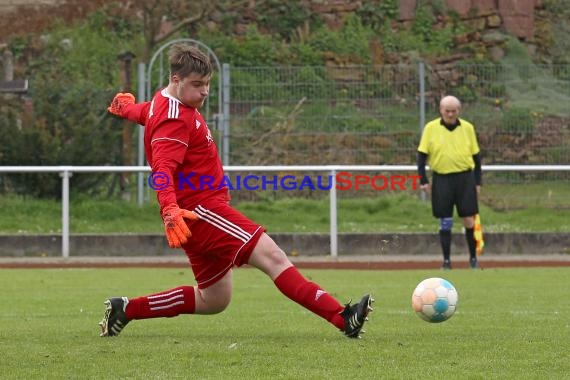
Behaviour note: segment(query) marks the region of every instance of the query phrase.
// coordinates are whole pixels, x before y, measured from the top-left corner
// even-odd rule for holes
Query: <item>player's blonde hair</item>
[[[181,78],[185,78],[191,74],[196,73],[202,76],[207,76],[212,74],[213,68],[209,57],[196,47],[184,44],[175,44],[170,47],[169,52],[170,76],[177,75]]]

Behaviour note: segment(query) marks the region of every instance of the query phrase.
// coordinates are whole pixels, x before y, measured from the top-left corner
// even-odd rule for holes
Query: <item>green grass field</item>
[[[134,321],[117,338],[100,338],[98,323],[103,313],[103,299],[118,295],[136,296],[170,288],[182,284],[193,284],[191,271],[184,269],[6,269],[0,271],[0,336],[2,379],[383,379],[562,379],[570,377],[569,280],[570,268],[490,269],[482,271],[456,270],[450,272],[432,271],[379,271],[303,270],[304,274],[321,285],[343,302],[351,298],[357,299],[365,292],[372,292],[377,300],[363,340],[347,340],[329,324],[283,297],[264,275],[252,269],[236,270],[234,299],[226,312],[213,316],[181,316],[176,318]],[[459,293],[459,311],[449,320],[440,324],[430,324],[419,319],[412,311],[410,301],[413,288],[421,279],[443,275],[455,285]]]

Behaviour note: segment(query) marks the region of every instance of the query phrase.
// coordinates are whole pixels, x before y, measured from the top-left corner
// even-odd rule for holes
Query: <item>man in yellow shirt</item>
[[[443,263],[442,268],[448,270],[452,268],[450,256],[454,206],[463,221],[470,258],[469,263],[472,269],[478,268],[474,230],[475,217],[478,213],[478,202],[477,197],[480,191],[482,175],[480,153],[474,126],[465,120],[459,118],[461,107],[460,101],[455,96],[446,96],[441,99],[439,109],[441,117],[427,123],[424,128],[418,150],[418,173],[421,177],[420,184],[421,189],[431,193],[432,210],[434,217],[438,218],[440,222],[439,236],[443,253]],[[428,163],[433,174],[431,186],[426,175],[426,163]]]

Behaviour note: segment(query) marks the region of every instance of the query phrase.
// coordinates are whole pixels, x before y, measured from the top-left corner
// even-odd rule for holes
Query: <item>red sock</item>
[[[173,317],[182,314],[193,314],[195,310],[195,299],[194,288],[190,286],[182,286],[155,294],[130,299],[125,311],[127,319],[143,319],[165,317]]]
[[[276,278],[274,282],[278,289],[286,296],[312,312],[327,320],[339,329],[343,330],[345,326],[344,320],[339,314],[344,308],[339,302],[316,284],[305,279],[293,265],[285,270]]]

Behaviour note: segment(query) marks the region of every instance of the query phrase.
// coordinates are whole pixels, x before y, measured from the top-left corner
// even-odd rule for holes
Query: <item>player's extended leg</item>
[[[117,336],[129,322],[135,319],[143,319],[167,317],[172,317],[182,314],[214,314],[224,311],[230,302],[232,293],[232,273],[230,269],[221,279],[205,289],[200,289],[196,286],[181,286],[158,293],[129,299],[125,297],[114,297],[105,301],[106,309],[104,317],[100,324],[102,331],[101,336]]]
[[[442,269],[447,270],[451,270],[451,262],[450,258],[452,237],[453,217],[449,217],[447,218],[440,218],[440,229],[439,231],[440,243],[442,250],[443,256],[443,260]]]
[[[475,216],[470,216],[466,217],[463,217],[463,222],[465,229],[465,237],[469,252],[469,264],[472,269],[476,269],[479,267],[478,265],[476,253],[476,242],[474,234],[474,230]]]
[[[434,217],[438,218],[440,223],[439,236],[443,257],[442,269],[447,270],[452,268],[450,255],[451,255],[452,230],[453,224],[453,213],[455,201],[455,191],[454,193],[455,183],[452,176],[447,176],[434,173],[432,187],[432,212]]]
[[[472,269],[477,269],[478,267],[476,252],[476,242],[474,234],[475,216],[479,213],[478,204],[478,197],[474,174],[471,171],[459,174],[458,181],[456,182],[457,190],[457,194],[460,194],[457,199],[457,207],[458,215],[462,218],[465,231],[466,242],[468,246],[470,259],[469,260],[469,264]]]
[[[367,294],[359,304],[342,306],[337,300],[315,283],[309,281],[298,271],[285,254],[267,234],[263,233],[250,256],[248,263],[266,273],[274,282],[277,288],[286,296],[312,312],[327,320],[350,337],[358,338],[371,307],[372,298]]]

